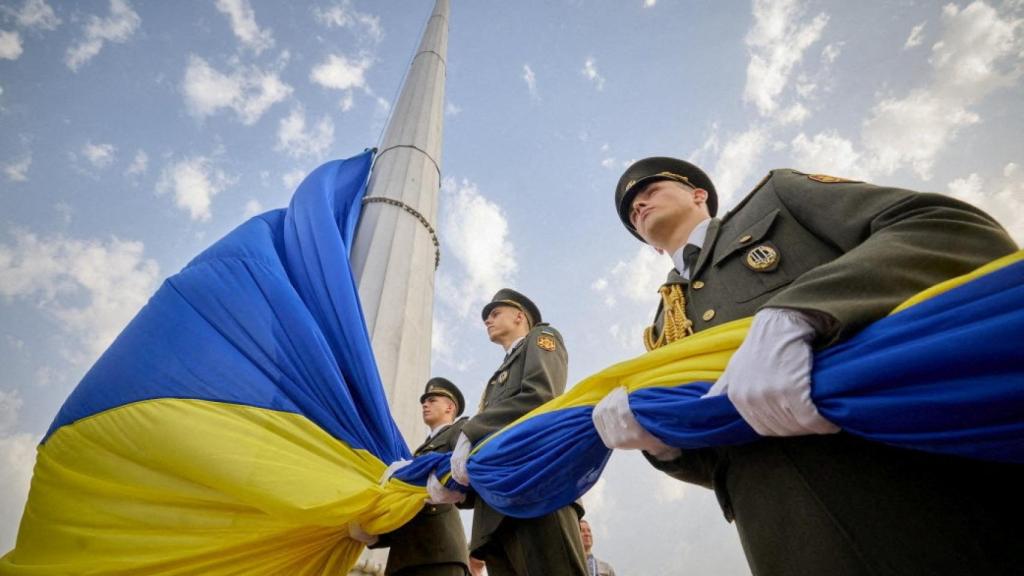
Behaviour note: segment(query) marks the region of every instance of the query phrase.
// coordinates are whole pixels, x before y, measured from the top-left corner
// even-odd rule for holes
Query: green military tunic
[[[468,552],[465,534],[458,511],[453,504],[428,504],[420,513],[400,528],[390,533],[380,535],[379,541],[370,548],[390,547],[385,573],[390,576],[395,574],[410,575],[446,575],[461,576],[468,573]],[[449,452],[453,450],[467,418],[460,418],[427,440],[413,452],[417,456],[431,452]]]
[[[841,433],[834,435],[763,439],[745,446],[684,451],[675,461],[651,464],[679,479],[714,488],[727,518],[735,519],[753,574],[1016,574],[1024,563],[1024,545],[1001,522],[1024,514],[1024,467],[897,449]],[[785,170],[775,170],[725,218],[712,220],[690,283],[672,270],[668,281],[684,287],[686,314],[697,331],[754,314],[763,307],[791,308],[805,312],[819,328],[818,348],[845,340],[917,292],[1017,250],[1013,241],[989,215],[952,198]],[[654,324],[659,331],[663,317],[660,307]]]
[[[486,560],[490,576],[509,574],[532,574],[585,576],[586,570],[577,514],[571,505],[539,518],[519,519],[504,516],[489,506],[480,498],[476,498],[470,547],[474,556]],[[487,384],[478,413],[464,425],[463,431],[471,442],[475,444],[535,408],[561,394],[566,385],[568,356],[560,333],[548,324],[540,323],[534,327],[509,353]]]

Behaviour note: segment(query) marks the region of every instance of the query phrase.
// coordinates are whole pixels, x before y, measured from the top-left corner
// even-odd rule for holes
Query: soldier
[[[466,460],[472,445],[564,391],[567,375],[567,352],[559,332],[542,321],[540,310],[530,299],[516,291],[506,288],[498,291],[481,313],[490,340],[504,348],[506,356],[487,384],[478,413],[465,424],[451,460],[452,475],[458,482],[469,486],[471,481],[466,472]],[[470,547],[471,555],[486,562],[489,576],[586,576],[583,551],[576,513],[571,505],[539,518],[519,519],[504,516],[489,506],[480,498],[476,498]]]
[[[388,575],[417,576],[467,576],[468,570],[467,543],[459,513],[453,504],[435,496],[431,490],[431,500],[417,516],[394,532],[382,535],[370,548],[391,547],[384,573]],[[436,377],[429,380],[420,399],[423,421],[430,430],[428,437],[415,451],[415,456],[432,452],[452,452],[467,417],[460,418],[465,406],[463,395],[456,385],[444,378]]]
[[[643,336],[648,350],[733,319],[754,316],[751,330],[708,395],[726,394],[746,422],[764,438],[748,445],[682,451],[665,445],[636,422],[623,388],[607,396],[594,411],[595,425],[609,447],[642,449],[652,465],[678,479],[714,489],[727,520],[734,520],[753,574],[1011,574],[1024,565],[1024,547],[1002,521],[1024,513],[1024,467],[900,449],[845,434],[819,414],[810,395],[812,351],[840,343],[921,290],[1017,250],[1013,241],[988,214],[951,198],[789,170],[773,170],[739,205],[721,219],[715,218],[718,201],[713,183],[699,167],[679,159],[656,157],[637,161],[624,172],[615,190],[615,203],[622,223],[635,237],[672,256],[673,263],[653,325]]]

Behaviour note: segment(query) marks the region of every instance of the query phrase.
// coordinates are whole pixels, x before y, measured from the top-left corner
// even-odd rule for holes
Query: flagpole
[[[449,0],[437,0],[393,111],[376,158],[353,247],[351,261],[381,378],[395,421],[409,445],[423,433],[419,396],[430,374],[431,338],[435,272],[439,262],[439,246],[436,228],[442,141]]]

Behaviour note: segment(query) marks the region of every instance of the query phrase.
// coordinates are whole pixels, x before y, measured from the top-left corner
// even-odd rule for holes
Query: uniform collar
[[[508,348],[505,349],[507,355],[513,351],[519,343],[523,341],[525,338],[525,336],[521,336],[510,344]]]
[[[703,249],[711,219],[707,218],[698,223],[691,232],[686,242],[675,251],[671,257],[675,268],[685,280],[689,280],[694,271],[686,269],[683,258],[684,251],[687,245],[694,245],[699,248]]]

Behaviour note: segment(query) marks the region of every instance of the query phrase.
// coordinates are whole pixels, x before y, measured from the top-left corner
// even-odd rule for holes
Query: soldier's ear
[[[699,204],[706,204],[708,197],[708,193],[705,189],[701,188],[695,188],[693,191],[693,196],[695,201]]]

